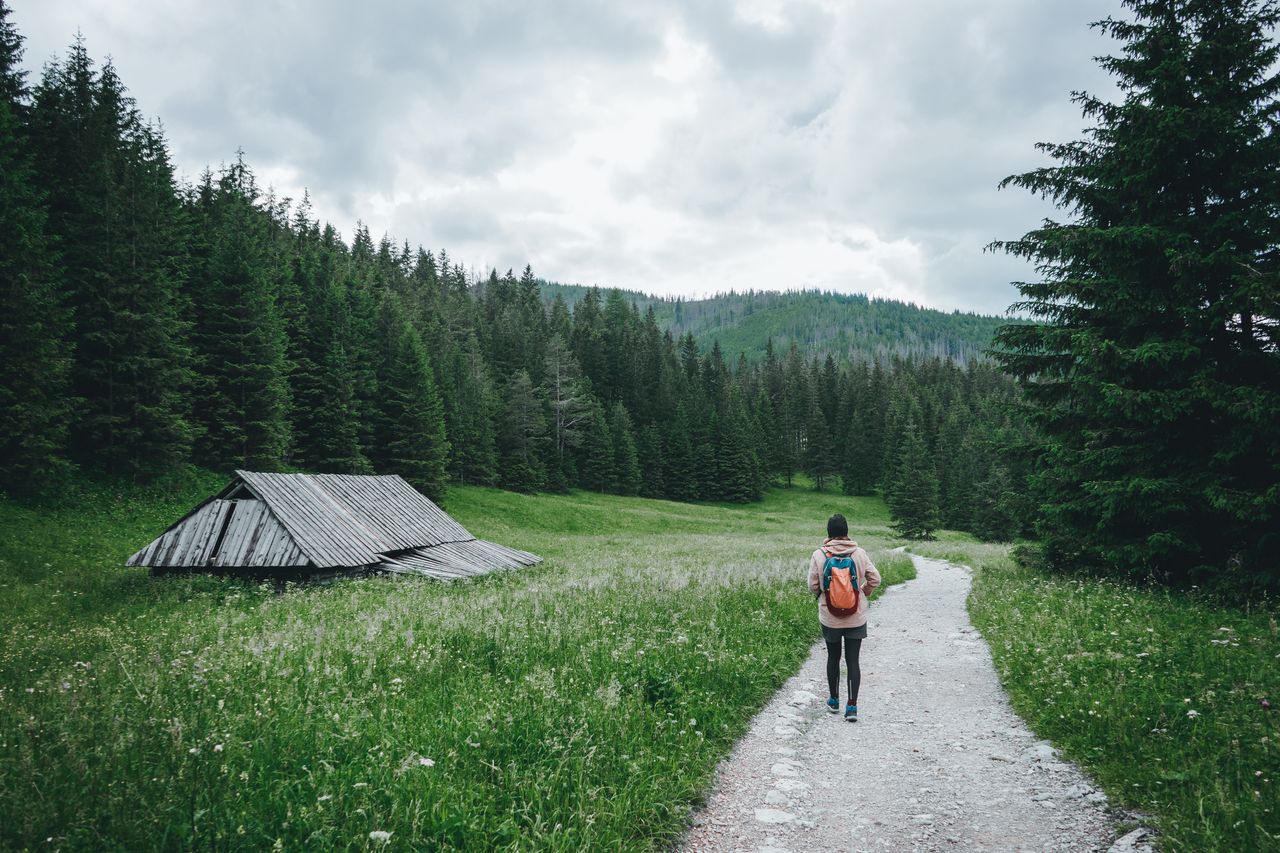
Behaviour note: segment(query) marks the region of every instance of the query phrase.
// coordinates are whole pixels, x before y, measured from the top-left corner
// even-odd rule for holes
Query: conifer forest
[[[3,50],[5,337],[5,372],[4,489],[51,490],[72,466],[140,482],[192,463],[207,468],[399,474],[439,501],[451,482],[555,493],[574,488],[685,501],[755,502],[765,487],[806,473],[818,489],[868,495],[883,488],[895,506],[917,506],[909,532],[924,536],[941,524],[1006,539],[1023,530],[1017,490],[1022,464],[999,448],[1026,438],[1011,408],[1015,387],[980,353],[996,323],[969,315],[971,325],[952,328],[957,316],[891,303],[860,302],[876,325],[837,360],[779,324],[791,346],[776,348],[765,329],[763,351],[729,350],[678,328],[705,314],[705,307],[598,288],[564,288],[542,282],[530,270],[475,274],[448,256],[357,229],[350,241],[313,217],[307,199],[283,199],[260,187],[244,154],[188,186],[177,180],[160,124],[145,120],[110,63],[97,65],[81,38],[29,88],[16,65],[21,37],[6,21]],[[738,302],[788,302],[780,293],[723,297],[730,313]],[[887,330],[913,322],[916,336],[894,339]]]
[[[1280,547],[1276,317],[1278,90],[1272,4],[1133,6],[1136,21],[1099,23],[1123,48],[1098,62],[1121,85],[1118,102],[1078,92],[1074,101],[1094,125],[1080,141],[1039,145],[1053,164],[1005,180],[1054,202],[1068,217],[989,247],[1029,261],[1037,272],[1006,319],[935,311],[888,300],[820,292],[749,291],[693,301],[544,281],[531,270],[471,270],[448,254],[357,227],[349,238],[314,215],[308,198],[286,198],[260,185],[244,152],[191,181],[179,180],[161,124],[143,116],[111,62],[95,63],[82,36],[31,81],[20,65],[24,42],[4,5],[0,45],[0,275],[3,281],[0,488],[15,496],[51,495],[73,470],[143,483],[185,468],[398,473],[439,501],[451,483],[491,485],[523,492],[586,490],[686,501],[755,502],[772,483],[884,497],[907,537],[949,527],[999,541],[1034,534],[1048,566],[1116,570],[1130,578],[1186,585],[1212,575],[1249,595],[1275,587]]]

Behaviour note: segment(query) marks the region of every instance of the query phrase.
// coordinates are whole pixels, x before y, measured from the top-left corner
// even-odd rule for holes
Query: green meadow
[[[161,490],[84,485],[55,510],[0,502],[0,594],[6,603],[0,633],[0,848],[125,849],[255,848],[300,849],[656,849],[678,838],[722,758],[762,704],[798,666],[818,635],[804,568],[831,512],[842,511],[891,583],[913,575],[908,558],[888,553],[887,514],[881,501],[778,489],[753,506],[691,505],[582,493],[530,496],[479,488],[454,487],[445,507],[476,535],[540,553],[546,562],[532,569],[456,583],[381,577],[290,587],[281,594],[266,585],[206,576],[154,578],[122,561],[224,480],[201,474]]]
[[[1243,610],[1215,605],[1205,597],[1081,577],[1052,576],[1015,564],[1005,546],[978,544],[962,534],[947,534],[941,542],[911,545],[911,551],[975,566],[975,585],[969,601],[970,615],[990,644],[999,675],[1016,710],[1040,736],[1050,739],[1067,757],[1083,765],[1114,801],[1147,817],[1143,821],[1161,831],[1161,849],[1176,851],[1255,851],[1280,849],[1280,694],[1280,634],[1274,609]]]

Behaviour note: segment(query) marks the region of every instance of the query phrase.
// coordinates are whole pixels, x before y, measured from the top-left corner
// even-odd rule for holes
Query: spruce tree
[[[585,422],[579,453],[578,469],[581,487],[587,490],[605,492],[614,490],[617,477],[615,452],[611,434],[603,408],[596,402],[592,407],[591,417]]]
[[[838,460],[834,458],[834,450],[828,430],[828,422],[816,395],[811,393],[805,420],[805,433],[804,470],[813,478],[816,490],[822,492],[833,472],[837,469]]]
[[[445,393],[446,434],[450,443],[449,471],[453,481],[491,486],[498,480],[498,460],[496,446],[496,426],[499,410],[487,368],[474,335],[468,335],[464,342],[454,350]]]
[[[19,63],[22,55],[21,38],[9,20],[10,8],[0,0],[0,362],[5,366],[0,374],[0,489],[12,493],[44,493],[54,491],[71,468],[65,457],[70,408],[69,391],[71,317],[62,290],[62,275],[54,242],[47,232],[47,212],[43,195],[38,188],[22,121],[28,93]]]
[[[663,447],[662,432],[656,424],[649,424],[641,429],[637,438],[637,451],[641,467],[642,482],[639,495],[649,498],[661,498],[666,496],[666,484],[664,475],[667,465]]]
[[[312,401],[313,407],[307,412],[312,426],[306,434],[307,442],[305,453],[299,459],[311,470],[327,473],[362,474],[375,472],[361,448],[359,416],[355,393],[354,373],[344,343],[339,339],[331,339],[329,347],[323,355],[320,370],[325,382],[319,393]]]
[[[435,501],[442,501],[446,488],[449,444],[446,438],[443,409],[425,345],[407,316],[394,293],[386,293],[381,311],[379,335],[382,343],[382,358],[377,374],[379,394],[374,429],[376,455],[373,460],[379,472],[398,474]]]
[[[972,517],[969,523],[973,533],[984,540],[1005,542],[1012,540],[1020,528],[1016,512],[1016,498],[1010,473],[1005,466],[996,464],[986,479],[975,487],[972,494]]]
[[[642,483],[642,476],[639,457],[629,414],[621,401],[616,401],[610,411],[609,427],[614,453],[614,480],[613,491],[623,495],[635,495],[639,493]]]
[[[531,379],[525,370],[517,370],[508,384],[505,396],[505,407],[499,443],[501,483],[504,487],[518,491],[531,492],[542,488],[547,477],[542,461],[542,446],[546,438],[547,424],[542,401],[535,392]]]
[[[186,277],[188,236],[164,142],[158,131],[144,126],[111,63],[96,71],[82,40],[77,40],[65,62],[47,65],[30,114],[30,137],[39,184],[47,191],[48,231],[58,238],[69,305],[74,309],[72,393],[79,400],[69,442],[73,458],[117,475],[148,477],[172,471],[187,460],[193,434],[189,419],[191,375],[181,289]]]
[[[685,405],[680,403],[666,429],[664,437],[664,459],[663,478],[666,498],[678,501],[689,501],[696,500],[698,496],[697,482],[694,477],[694,451],[690,436],[689,421]]]
[[[564,490],[577,479],[571,476],[573,452],[580,444],[584,425],[591,416],[590,397],[573,354],[560,334],[556,332],[546,344],[543,371],[545,390],[550,409],[549,430],[549,485],[556,490]]]
[[[759,500],[762,494],[763,482],[759,461],[752,444],[745,411],[736,392],[717,421],[719,426],[716,445],[716,492],[712,497],[721,500],[744,503]]]
[[[1132,19],[1100,21],[1098,28],[1120,41],[1120,53],[1098,60],[1120,87],[1115,103],[1083,92],[1073,97],[1092,124],[1083,140],[1039,146],[1057,163],[1004,181],[1054,200],[1066,213],[1066,221],[1048,220],[1019,240],[993,244],[1036,263],[1041,281],[1017,284],[1023,299],[1015,307],[1041,323],[1008,325],[998,334],[996,358],[1023,383],[1046,441],[1033,481],[1044,507],[1040,530],[1052,566],[1104,565],[1130,575],[1204,584],[1212,576],[1248,576],[1256,586],[1280,587],[1280,466],[1275,425],[1280,422],[1280,326],[1275,297],[1280,266],[1280,107],[1274,30],[1280,18],[1276,3],[1255,0],[1125,0]]]
[[[886,500],[890,509],[894,530],[900,535],[910,539],[930,539],[938,524],[938,482],[933,460],[929,455],[918,426],[913,419],[905,425],[892,478],[886,490]]]
[[[285,328],[276,300],[279,279],[286,271],[276,268],[266,212],[259,205],[259,193],[251,171],[241,156],[213,182],[209,177],[198,195],[198,220],[207,233],[208,252],[198,260],[193,274],[197,312],[194,337],[202,383],[195,408],[205,433],[197,443],[196,457],[202,464],[222,470],[238,467],[278,471],[290,442]]]

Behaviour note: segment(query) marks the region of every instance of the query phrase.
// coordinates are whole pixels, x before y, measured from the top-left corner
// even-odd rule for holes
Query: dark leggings
[[[848,673],[848,695],[847,704],[856,706],[860,682],[859,652],[862,640],[849,637],[844,638],[846,662]],[[838,698],[841,648],[838,638],[836,642],[827,642],[827,672],[830,695]]]

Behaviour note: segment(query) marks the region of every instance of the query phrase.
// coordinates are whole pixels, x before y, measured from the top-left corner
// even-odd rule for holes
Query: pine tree
[[[717,493],[714,497],[721,500],[744,503],[759,500],[762,494],[763,482],[759,461],[753,448],[745,412],[736,391],[718,420],[719,427],[716,445]]]
[[[697,500],[698,494],[697,482],[694,477],[694,451],[690,437],[689,420],[684,403],[679,403],[673,417],[667,426],[664,438],[664,459],[663,478],[665,489],[665,496],[672,500],[683,501]]]
[[[382,360],[377,373],[379,393],[374,432],[377,454],[373,459],[380,473],[398,474],[437,503],[444,498],[450,445],[446,437],[443,408],[425,346],[395,295],[387,293],[381,311],[379,335],[383,346]]]
[[[577,363],[566,343],[557,332],[546,344],[543,371],[546,394],[550,408],[549,481],[552,488],[563,490],[577,479],[571,475],[573,451],[580,445],[584,424],[591,416],[590,397],[584,386]]]
[[[642,477],[639,457],[630,418],[624,405],[619,401],[614,403],[610,411],[609,430],[614,452],[614,480],[613,491],[623,495],[635,495],[639,493],[642,483]]]
[[[886,500],[890,509],[894,529],[899,535],[912,539],[930,539],[938,524],[938,482],[933,462],[914,420],[909,420],[904,428],[892,479],[886,490]]]
[[[986,541],[1010,541],[1017,534],[1019,526],[1016,510],[1016,497],[1008,469],[1002,465],[995,465],[988,477],[974,488],[972,499],[973,506],[971,524],[973,533]]]
[[[58,238],[69,304],[74,309],[72,393],[79,400],[70,438],[72,457],[115,474],[145,478],[171,471],[186,461],[193,433],[189,420],[191,373],[180,291],[186,276],[187,233],[163,139],[157,130],[144,127],[111,63],[96,72],[83,42],[78,39],[65,63],[47,65],[30,114],[30,133],[38,183],[47,190],[48,232]]]
[[[71,469],[65,457],[70,406],[69,391],[71,317],[62,292],[62,277],[54,242],[47,233],[45,200],[38,188],[22,121],[28,93],[20,65],[23,42],[9,19],[10,9],[0,0],[0,362],[5,366],[0,376],[0,490],[16,493],[45,493],[54,491]]]
[[[498,409],[487,368],[478,350],[478,342],[470,334],[463,344],[454,351],[445,396],[446,431],[451,447],[449,466],[450,477],[457,482],[492,486],[498,479],[498,465],[495,423],[498,419]]]
[[[816,490],[822,492],[836,467],[838,462],[834,457],[834,451],[828,431],[828,422],[815,394],[811,394],[807,410],[805,435],[804,470],[813,478]]]
[[[355,396],[354,374],[345,346],[341,340],[333,339],[323,356],[320,368],[326,383],[313,402],[314,408],[309,411],[309,417],[313,419],[312,426],[307,435],[308,442],[305,455],[302,459],[311,470],[329,473],[360,474],[373,473],[373,469],[362,450],[360,436],[360,423]]]
[[[506,403],[499,444],[501,460],[500,474],[503,487],[519,491],[532,492],[543,487],[546,477],[542,462],[542,445],[546,438],[547,425],[542,402],[538,397],[528,373],[523,370],[517,370],[508,384],[506,392]]]
[[[1275,296],[1280,268],[1280,117],[1276,4],[1259,0],[1125,0],[1133,20],[1106,19],[1097,26],[1120,41],[1120,54],[1098,60],[1120,86],[1117,103],[1081,92],[1074,98],[1094,125],[1079,142],[1040,145],[1057,163],[1004,181],[1050,198],[1067,212],[1068,222],[1048,221],[1019,240],[993,244],[1036,263],[1043,280],[1018,284],[1023,300],[1014,307],[1043,322],[1006,326],[997,337],[999,361],[1023,382],[1046,441],[1033,481],[1044,509],[1040,530],[1051,565],[1106,565],[1133,576],[1189,581],[1230,573],[1273,588],[1279,585],[1280,467],[1275,428],[1280,421],[1280,325]]]
[[[666,484],[664,474],[667,466],[663,446],[662,433],[657,425],[651,423],[640,430],[637,440],[637,451],[641,467],[642,482],[639,495],[649,498],[663,498],[666,494]]]
[[[197,398],[196,412],[205,431],[195,450],[200,463],[221,470],[238,467],[262,470],[278,470],[290,441],[285,329],[275,298],[282,271],[275,268],[266,213],[258,204],[259,195],[253,175],[241,156],[214,183],[208,178],[198,197],[197,214],[208,239],[207,255],[199,259],[194,273],[197,311],[194,336],[203,384]]]
[[[579,450],[579,459],[578,466],[581,487],[593,491],[605,492],[614,490],[617,477],[614,446],[606,418],[602,407],[597,403],[592,406],[591,417],[585,422],[582,440]]]

